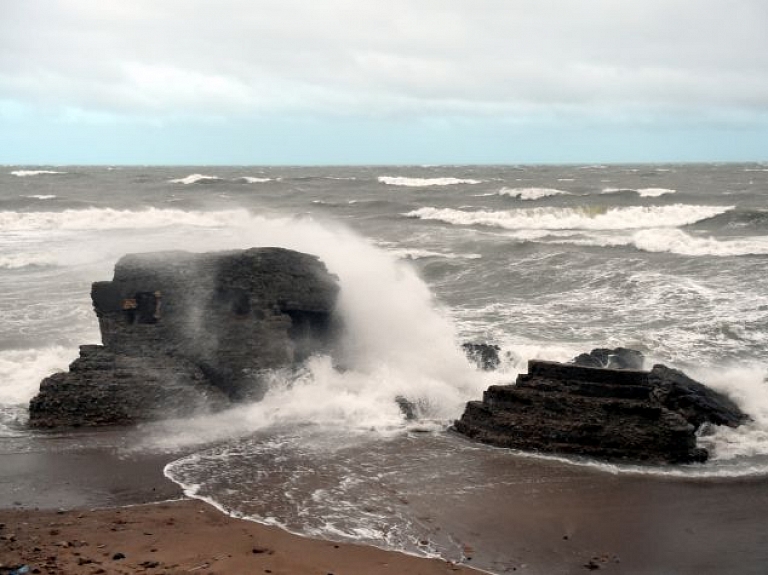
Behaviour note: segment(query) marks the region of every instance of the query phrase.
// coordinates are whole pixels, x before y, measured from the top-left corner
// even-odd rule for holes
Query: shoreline
[[[292,534],[279,528],[228,516],[200,500],[184,498],[180,500],[87,510],[0,510],[0,574],[27,564],[30,572],[61,575],[100,574],[112,575],[136,573],[175,575],[185,573],[201,573],[214,575],[238,573],[267,573],[287,575],[306,575],[327,574],[340,575],[371,574],[435,575],[444,574],[469,575],[481,573],[466,566],[367,546],[313,539]]]

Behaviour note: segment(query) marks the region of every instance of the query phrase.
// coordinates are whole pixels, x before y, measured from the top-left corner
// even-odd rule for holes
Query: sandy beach
[[[14,510],[1,512],[3,526],[0,532],[0,573],[8,573],[26,564],[30,573],[71,575],[88,574],[221,574],[271,573],[277,575],[414,574],[426,575],[478,573],[468,568],[439,560],[423,559],[373,548],[302,538],[276,528],[228,517],[204,503],[194,500],[181,500],[147,505],[93,510],[45,511]]]

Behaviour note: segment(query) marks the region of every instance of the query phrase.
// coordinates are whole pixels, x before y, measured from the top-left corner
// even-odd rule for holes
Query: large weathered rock
[[[527,374],[519,375],[515,385],[499,385],[488,387],[482,401],[469,402],[461,419],[455,422],[455,430],[477,440],[499,446],[526,450],[584,455],[598,458],[671,463],[703,461],[708,457],[706,450],[696,446],[696,429],[704,423],[737,425],[747,418],[729,399],[669,368],[657,365],[652,372],[595,367],[531,360]]]
[[[125,256],[117,263],[113,281],[93,283],[91,295],[101,330],[103,346],[81,346],[81,357],[72,364],[69,372],[56,374],[41,382],[40,393],[30,402],[30,424],[36,426],[120,424],[186,414],[244,398],[259,398],[266,391],[264,373],[273,369],[294,366],[313,353],[328,351],[332,344],[334,325],[333,311],[339,287],[336,280],[315,256],[278,248],[257,248],[248,250],[202,254],[166,252]]]

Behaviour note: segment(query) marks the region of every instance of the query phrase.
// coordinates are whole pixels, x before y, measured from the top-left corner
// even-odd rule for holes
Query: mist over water
[[[23,440],[26,405],[43,377],[69,365],[81,344],[100,343],[89,294],[92,281],[111,279],[114,263],[126,253],[181,249],[196,252],[275,245],[318,255],[341,282],[338,310],[345,328],[335,355],[311,357],[299,371],[275,372],[265,400],[193,419],[143,425],[135,449],[188,453],[165,470],[189,492],[232,512],[314,535],[353,539],[429,554],[460,558],[461,549],[418,519],[417,514],[435,503],[422,487],[427,485],[449,505],[471,489],[490,490],[506,481],[504,461],[521,461],[521,455],[469,443],[444,432],[469,399],[478,399],[489,384],[511,382],[532,357],[564,361],[595,347],[627,346],[644,352],[648,365],[663,362],[731,395],[754,420],[737,430],[719,429],[699,440],[714,456],[707,465],[669,468],[606,465],[580,459],[532,458],[551,471],[586,467],[604,473],[647,474],[699,478],[768,474],[768,274],[767,172],[753,166],[700,166],[241,168],[63,168],[9,167],[0,176],[0,434]],[[467,340],[500,344],[504,353],[503,370],[490,374],[476,371],[458,348]],[[404,396],[416,407],[418,419],[407,422],[395,399]],[[424,549],[416,543],[426,536],[434,545]]]

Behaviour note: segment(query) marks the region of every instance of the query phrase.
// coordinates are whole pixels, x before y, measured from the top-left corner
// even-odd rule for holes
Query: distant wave
[[[444,186],[462,184],[479,184],[482,180],[468,179],[460,179],[452,177],[430,178],[391,177],[387,176],[379,176],[378,181],[384,184],[397,186],[414,187]]]
[[[50,256],[41,254],[30,254],[18,253],[16,254],[0,255],[0,269],[20,269],[26,267],[48,266],[54,264],[53,260]]]
[[[210,176],[199,174],[192,174],[183,178],[173,179],[169,180],[169,183],[175,183],[187,185],[198,183],[210,183],[222,180],[222,178],[215,176]]]
[[[425,207],[403,214],[407,217],[429,220],[434,220],[456,225],[480,225],[512,230],[559,230],[574,229],[607,230],[632,229],[684,226],[713,217],[733,209],[733,206],[704,206],[677,204],[666,206],[596,207],[563,208],[545,207],[500,211],[467,211],[429,207]]]
[[[245,182],[253,184],[254,183],[265,183],[270,182],[276,180],[273,178],[254,177],[246,176],[242,176],[242,177],[235,178],[239,180],[244,180]]]
[[[676,190],[664,188],[641,188],[637,189],[633,188],[623,188],[609,187],[603,189],[601,193],[605,194],[627,192],[634,192],[643,197],[658,197],[663,195],[676,193]]]
[[[504,187],[497,193],[500,195],[515,197],[524,200],[536,200],[547,197],[559,195],[571,195],[570,192],[552,188],[529,187],[527,188],[514,188],[512,189]]]
[[[749,237],[734,239],[717,239],[713,237],[697,237],[675,228],[651,228],[634,232],[629,235],[620,231],[570,232],[542,231],[523,231],[514,234],[517,239],[532,241],[542,241],[546,243],[563,244],[590,247],[614,247],[631,246],[642,251],[654,253],[669,253],[687,256],[735,256],[768,255],[768,237]]]
[[[666,252],[689,256],[730,256],[753,255],[768,255],[768,238],[758,237],[721,240],[710,237],[695,237],[676,229],[651,229],[639,231],[633,235],[632,242],[638,249],[649,252]]]
[[[411,249],[406,248],[402,249],[394,249],[389,251],[400,259],[409,259],[413,260],[431,258],[456,259],[480,259],[483,257],[479,254],[457,254],[453,253],[437,252],[423,249],[413,248]]]
[[[182,225],[206,227],[211,226],[223,226],[230,222],[240,222],[249,219],[248,210],[240,209],[209,212],[151,208],[140,210],[117,210],[110,208],[90,208],[78,210],[65,210],[61,212],[26,212],[0,211],[0,228],[5,231],[64,230],[148,229],[174,225]]]
[[[38,175],[51,174],[64,174],[68,173],[64,171],[42,170],[19,170],[10,172],[10,174],[19,177],[26,177]]]
[[[24,197],[32,199],[43,200],[53,199],[57,197],[56,195],[50,194],[41,194],[37,195],[28,195],[24,196]]]

